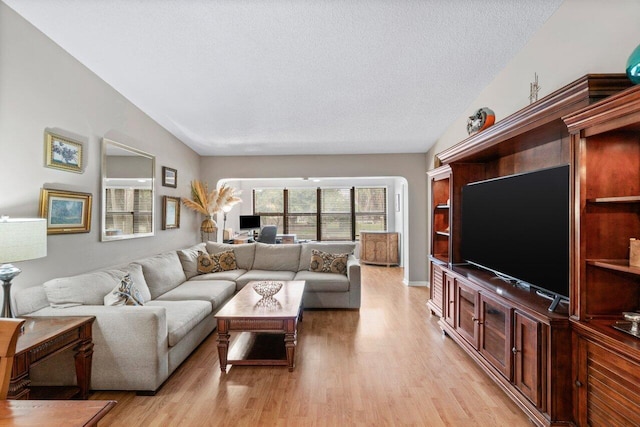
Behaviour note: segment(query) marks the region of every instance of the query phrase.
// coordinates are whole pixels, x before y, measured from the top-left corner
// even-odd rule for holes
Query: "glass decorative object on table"
[[[260,281],[253,284],[253,288],[255,292],[263,298],[271,298],[280,291],[283,285],[283,282],[275,281]]]

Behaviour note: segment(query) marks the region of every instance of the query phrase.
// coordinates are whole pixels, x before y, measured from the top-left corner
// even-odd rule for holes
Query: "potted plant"
[[[222,185],[220,188],[209,191],[207,184],[195,179],[191,184],[192,199],[182,198],[182,202],[186,207],[202,214],[206,217],[202,223],[200,228],[202,233],[211,233],[217,230],[217,225],[214,219],[214,215],[226,208],[234,205],[243,201],[236,195],[240,194],[232,187]]]

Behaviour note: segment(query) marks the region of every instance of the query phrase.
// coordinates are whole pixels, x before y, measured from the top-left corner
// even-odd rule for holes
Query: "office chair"
[[[0,322],[0,399],[6,400],[8,391],[13,363],[18,337],[20,333],[21,325],[26,321],[23,319],[18,319],[2,318]]]
[[[273,225],[265,225],[261,230],[259,235],[256,241],[259,242],[269,244],[275,244],[276,242],[277,226]]]

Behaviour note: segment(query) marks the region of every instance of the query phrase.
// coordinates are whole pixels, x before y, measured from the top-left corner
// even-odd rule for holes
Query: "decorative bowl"
[[[283,285],[283,282],[273,281],[261,281],[253,284],[253,288],[255,292],[264,298],[268,298],[274,295],[279,292]]]

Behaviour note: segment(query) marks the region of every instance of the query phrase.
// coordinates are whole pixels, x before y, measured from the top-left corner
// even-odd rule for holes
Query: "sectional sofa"
[[[14,309],[18,316],[96,316],[93,326],[94,350],[92,372],[92,390],[133,390],[146,394],[153,394],[169,376],[215,328],[215,313],[240,289],[252,280],[305,280],[304,308],[360,308],[361,283],[360,264],[354,253],[355,244],[350,242],[271,245],[258,243],[230,245],[207,242],[185,249],[167,252],[135,261],[129,264],[95,271],[70,277],[52,279],[42,285],[19,290],[14,295]],[[75,383],[73,357],[63,353],[31,369],[32,384],[66,385]],[[121,281],[127,273],[143,299],[143,305],[105,306],[105,298]],[[345,274],[309,271],[313,249],[332,254],[349,253]],[[235,269],[202,274],[198,270],[198,255],[220,253],[232,250],[235,257]]]

